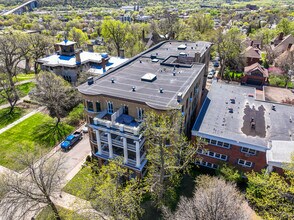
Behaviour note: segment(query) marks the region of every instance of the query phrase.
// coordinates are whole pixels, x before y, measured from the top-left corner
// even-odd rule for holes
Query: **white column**
[[[109,151],[109,158],[113,158],[113,154],[112,141],[111,134],[109,133],[107,133],[108,137],[108,141]]]
[[[121,139],[123,140],[123,144],[124,154],[124,164],[127,164],[128,162],[128,155],[127,142],[127,138],[123,137]]]
[[[140,145],[139,141],[135,141],[136,149],[136,167],[138,167],[139,168],[141,164],[140,151]]]
[[[101,156],[102,152],[101,141],[100,134],[99,130],[94,131],[96,132],[96,137],[98,150],[98,154],[100,154]]]

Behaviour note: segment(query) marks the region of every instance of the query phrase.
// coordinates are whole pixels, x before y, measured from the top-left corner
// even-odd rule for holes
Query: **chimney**
[[[90,52],[94,52],[94,45],[92,44],[87,44],[88,50]]]
[[[293,44],[290,43],[288,46],[287,50],[290,50]]]
[[[77,50],[75,54],[76,60],[76,64],[79,65],[81,64],[81,57],[80,56],[81,50]]]
[[[279,40],[282,41],[284,36],[284,33],[282,31],[279,35]]]
[[[254,47],[253,46],[253,42],[254,43],[252,39],[251,42],[250,46]]]
[[[106,72],[106,60],[103,56],[102,58],[102,65],[103,73]]]
[[[252,129],[255,129],[255,122],[253,117],[252,116],[250,124]]]
[[[195,55],[195,61],[196,63],[200,63],[200,58],[201,54],[198,52],[196,52]]]
[[[89,76],[87,80],[88,84],[88,85],[92,85],[94,82],[94,80],[92,76],[90,78]]]
[[[120,49],[119,52],[119,57],[122,59],[126,58],[125,57],[124,53],[124,49]]]
[[[60,46],[56,44],[54,44],[54,48],[56,53],[58,53],[60,49]]]
[[[182,93],[181,92],[177,94],[177,102],[181,102],[182,100]]]

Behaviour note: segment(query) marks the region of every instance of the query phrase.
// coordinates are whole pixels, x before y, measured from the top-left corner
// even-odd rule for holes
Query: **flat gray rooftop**
[[[193,135],[201,136],[207,138],[217,138],[232,144],[254,148],[258,150],[265,150],[268,146],[270,141],[277,140],[289,141],[294,140],[294,106],[292,106],[256,100],[255,97],[255,88],[214,82],[212,85],[210,90],[192,130]],[[273,105],[275,106],[275,110],[273,110]]]
[[[180,107],[177,101],[177,95],[180,91],[184,95],[193,82],[204,70],[204,64],[193,63],[192,65],[178,64],[174,62],[168,62],[164,65],[162,65],[163,59],[168,59],[171,55],[176,56],[185,50],[178,50],[178,46],[184,44],[183,42],[176,42],[172,41],[170,45],[169,41],[144,52],[119,66],[111,70],[106,74],[99,78],[94,80],[94,84],[90,85],[86,83],[80,86],[79,90],[82,94],[91,95],[103,95],[131,100],[144,103],[153,108],[162,110],[180,108]],[[146,73],[151,73],[156,75],[156,79],[151,82],[145,81],[141,79]],[[160,59],[151,58],[151,54],[161,54],[161,50],[166,51],[160,55]],[[166,45],[174,50],[167,51],[163,50],[166,46]],[[161,88],[163,92],[159,92]],[[134,86],[135,91],[132,90]],[[193,55],[190,56],[195,56],[195,52]]]

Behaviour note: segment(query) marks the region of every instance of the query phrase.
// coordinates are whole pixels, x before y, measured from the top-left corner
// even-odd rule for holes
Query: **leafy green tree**
[[[216,42],[217,51],[219,55],[220,61],[220,69],[219,73],[222,78],[223,78],[224,70],[229,66],[240,66],[241,61],[240,63],[241,45],[242,35],[239,30],[238,28],[231,28],[230,30],[224,33],[222,29],[219,29],[217,33],[215,34],[217,35],[215,40]]]
[[[147,189],[151,194],[154,200],[159,207],[171,201],[171,198],[175,192],[175,189],[179,183],[183,172],[187,171],[190,165],[195,159],[197,150],[201,144],[198,140],[192,143],[188,142],[186,137],[181,132],[183,123],[182,118],[178,112],[172,111],[165,114],[159,114],[155,112],[148,112],[144,121],[145,129],[144,134],[146,138],[146,142],[148,165],[147,169],[148,173],[145,181],[147,185]]]
[[[219,167],[216,171],[217,175],[218,175],[228,181],[237,183],[241,183],[243,180],[243,174],[235,168],[226,164],[224,164],[220,166]]]
[[[286,171],[285,176],[281,176],[277,173],[273,172],[269,174],[265,172],[259,173],[253,172],[247,174],[248,180],[248,186],[246,190],[246,197],[254,209],[262,218],[267,219],[278,219],[276,220],[285,219],[293,219],[294,217],[293,200],[294,202],[294,170],[290,171]]]
[[[77,43],[77,46],[80,47],[88,41],[88,37],[87,33],[85,33],[80,29],[73,27],[75,28],[72,28],[69,32],[69,39],[70,39]]]
[[[286,18],[282,18],[284,19],[281,19],[277,26],[277,30],[278,28],[279,32],[283,32],[286,35],[293,33],[294,33],[294,24],[293,20],[292,22]]]
[[[106,165],[97,170],[98,174],[95,177],[92,196],[91,201],[93,207],[107,216],[111,216],[115,219],[122,220],[133,220],[137,219],[143,212],[143,211],[140,205],[142,198],[143,191],[138,180],[136,179],[130,179],[128,175],[127,169],[122,166],[121,158],[117,158]]]
[[[112,43],[116,50],[118,57],[120,53],[120,49],[122,49],[125,43],[126,43],[128,30],[128,25],[127,23],[123,23],[120,21],[112,19],[108,17],[106,17],[103,22],[101,28],[101,33],[105,41]]]
[[[191,26],[192,30],[199,32],[202,34],[212,29],[213,29],[213,24],[214,24],[212,19],[210,15],[208,14],[200,13],[196,13],[198,14],[193,14],[189,19],[189,25]]]

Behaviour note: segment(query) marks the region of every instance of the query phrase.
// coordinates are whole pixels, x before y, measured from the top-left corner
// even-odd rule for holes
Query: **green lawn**
[[[28,82],[30,83],[26,83],[19,85],[16,86],[18,93],[20,97],[24,97],[24,96],[28,95],[28,94],[35,86],[36,85],[32,82]],[[0,105],[2,105],[8,103],[7,100],[1,97],[0,98]]]
[[[62,220],[83,220],[88,219],[77,214],[72,211],[59,207],[57,207],[58,210]],[[50,220],[55,219],[54,214],[50,207],[46,207],[40,212],[36,218],[36,220]]]
[[[12,123],[17,120],[23,116],[27,113],[27,111],[21,108],[17,107],[15,107],[13,112],[12,114],[8,114],[10,110],[10,108],[8,108],[0,109],[0,129]]]
[[[14,79],[15,82],[19,82],[27,80],[30,80],[35,78],[35,74],[18,74]]]
[[[90,193],[90,189],[92,185],[91,183],[93,182],[93,174],[90,166],[86,166],[82,168],[74,177],[63,189],[63,191],[81,198],[86,200],[89,199]]]
[[[55,128],[55,122],[52,118],[47,115],[41,113],[37,113],[24,121],[13,127],[0,135],[0,156],[0,165],[1,165],[14,170],[19,171],[25,168],[17,163],[16,157],[24,151],[34,152],[35,147],[38,146],[42,147],[46,151],[48,151],[63,138],[74,130],[74,127],[67,125],[60,124],[59,129],[59,134]]]
[[[284,76],[275,76],[273,75],[269,77],[269,84],[274,86],[285,87],[286,87],[286,81]],[[294,84],[290,81],[289,81],[287,86],[289,87],[287,88],[294,88]]]

